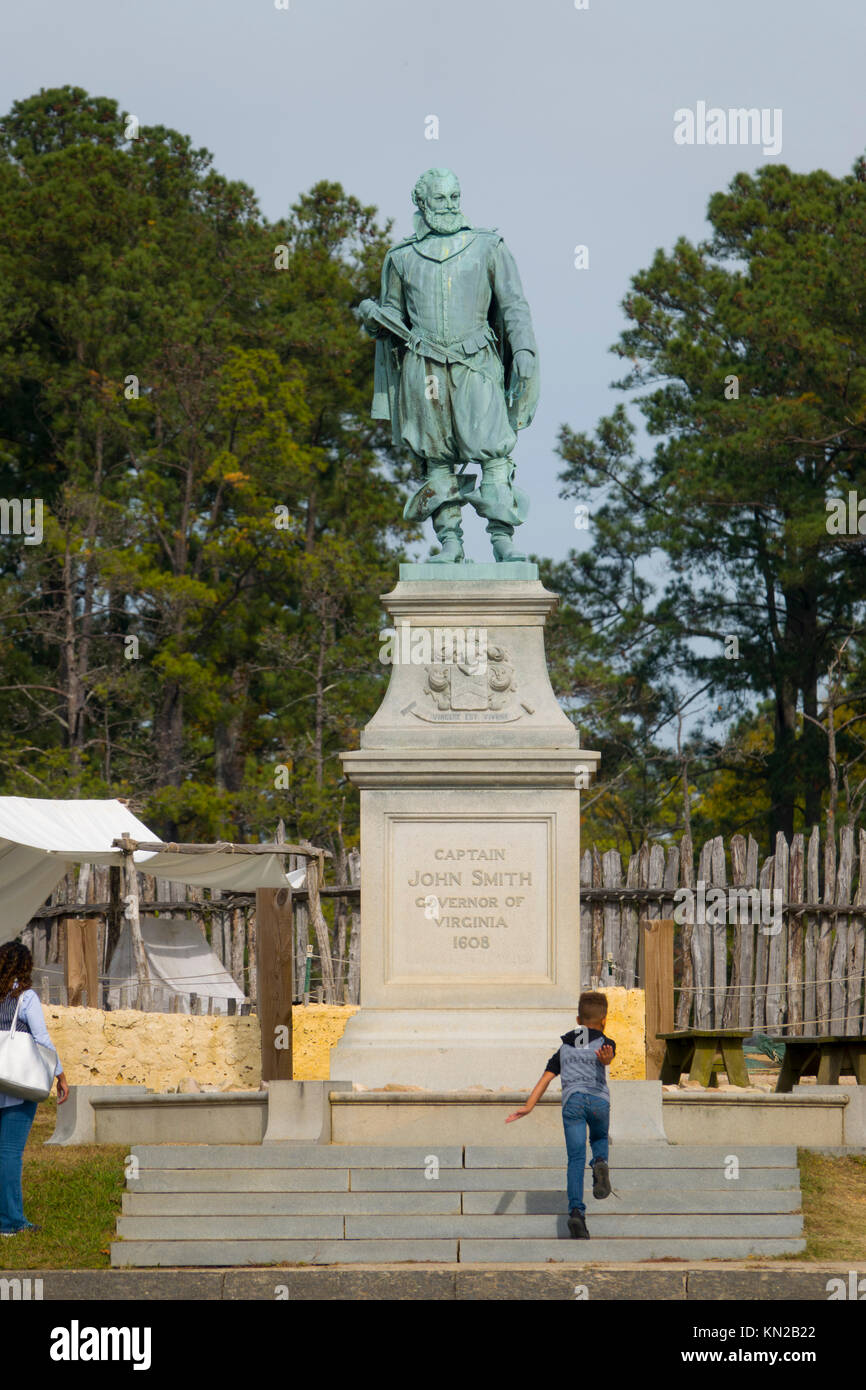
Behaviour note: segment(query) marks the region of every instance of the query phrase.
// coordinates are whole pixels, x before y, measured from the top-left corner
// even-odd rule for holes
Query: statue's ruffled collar
[[[413,249],[424,258],[438,262],[444,262],[466,249],[475,239],[476,231],[466,219],[462,219],[460,227],[447,233],[438,233],[429,228],[420,213],[415,213],[415,239],[412,243]]]

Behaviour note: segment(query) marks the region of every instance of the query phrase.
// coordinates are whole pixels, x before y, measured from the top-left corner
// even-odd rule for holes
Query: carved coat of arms
[[[517,687],[507,651],[502,646],[492,645],[487,648],[484,659],[427,665],[423,693],[430,698],[438,711],[450,711],[459,719],[460,713],[487,712],[505,719],[519,718],[521,711],[507,712],[512,703],[511,696]],[[430,714],[415,709],[420,718],[431,718]]]

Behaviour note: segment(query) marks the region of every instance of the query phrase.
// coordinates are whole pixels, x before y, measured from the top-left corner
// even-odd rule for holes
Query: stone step
[[[289,1169],[199,1168],[195,1169],[142,1169],[139,1179],[127,1179],[127,1192],[139,1193],[275,1192],[334,1193],[347,1191],[349,1187],[349,1169],[316,1170],[306,1169]],[[413,1177],[419,1176],[410,1170],[405,1171]],[[392,1170],[382,1170],[392,1176]]]
[[[630,1192],[618,1197],[614,1192],[608,1198],[595,1202],[590,1184],[585,1186],[585,1203],[590,1213],[614,1211],[621,1215],[662,1214],[732,1214],[801,1212],[801,1195],[799,1189],[763,1190],[733,1190],[730,1183],[728,1191],[712,1190],[704,1192],[686,1189]],[[568,1214],[568,1205],[566,1191],[535,1191],[525,1190],[466,1192],[462,1193],[462,1211],[466,1214]]]
[[[566,1182],[566,1157],[563,1151],[557,1167],[505,1170],[501,1168],[450,1170],[441,1171],[437,1180],[427,1180],[423,1172],[403,1170],[351,1169],[350,1186],[353,1191],[424,1191],[434,1186],[439,1190],[503,1190],[507,1184],[507,1190],[564,1190]],[[719,1190],[800,1190],[798,1167],[761,1169],[740,1167],[738,1180],[726,1179],[721,1165],[712,1168],[678,1169],[623,1169],[611,1167],[611,1183],[618,1191],[669,1190],[673,1192]],[[585,1188],[591,1191],[591,1170],[587,1167],[585,1174]]]
[[[126,1217],[222,1216],[269,1215],[415,1215],[557,1215],[569,1213],[565,1191],[526,1190],[388,1192],[290,1193],[233,1192],[225,1193],[123,1193],[121,1214]],[[585,1190],[588,1210],[613,1211],[620,1215],[663,1214],[765,1214],[801,1211],[801,1199],[799,1189],[701,1191],[685,1189],[648,1191],[608,1197],[604,1208],[593,1199],[589,1185]]]
[[[227,1145],[205,1144],[201,1145],[133,1145],[131,1151],[141,1170],[170,1169],[182,1170],[212,1168],[277,1169],[323,1169],[356,1167],[424,1169],[432,1155],[437,1160],[439,1168],[463,1168],[463,1150],[460,1146],[422,1147],[335,1145]]]
[[[457,1191],[395,1192],[341,1192],[337,1193],[293,1192],[139,1193],[123,1193],[121,1213],[125,1216],[190,1216],[299,1215],[396,1214],[459,1214],[461,1210],[461,1193]]]
[[[565,1188],[566,1159],[563,1151],[559,1166],[543,1169],[441,1169],[438,1179],[427,1178],[423,1170],[413,1169],[227,1169],[144,1169],[139,1178],[127,1180],[127,1191],[137,1193],[248,1193],[316,1193],[358,1192],[503,1191],[506,1181],[510,1190],[559,1191]],[[722,1167],[693,1169],[611,1169],[611,1181],[619,1193],[648,1190],[693,1191],[795,1190],[799,1192],[799,1172],[797,1168],[741,1168],[737,1180],[726,1178]],[[585,1188],[591,1189],[591,1170],[586,1167]]]
[[[466,1146],[465,1153],[461,1147],[431,1145],[420,1147],[336,1145],[133,1145],[131,1151],[138,1161],[140,1170],[221,1168],[236,1169],[278,1169],[385,1168],[425,1170],[435,1157],[440,1169],[483,1168],[549,1168],[564,1162],[564,1145],[530,1146]],[[789,1146],[611,1145],[610,1164],[620,1170],[656,1168],[668,1169],[724,1167],[735,1156],[741,1167],[765,1169],[796,1166],[796,1149]]]
[[[519,1238],[569,1238],[566,1215],[507,1215],[495,1215],[346,1217],[346,1236],[347,1240],[376,1238]],[[798,1213],[759,1215],[752,1214],[678,1215],[667,1213],[622,1215],[602,1209],[600,1204],[592,1210],[592,1230],[601,1236],[644,1238],[658,1235],[673,1238],[793,1237],[802,1234],[802,1215]]]
[[[249,1265],[432,1262],[456,1263],[459,1243],[455,1240],[362,1240],[351,1242],[343,1240],[295,1240],[263,1239],[215,1240],[155,1240],[114,1242],[110,1248],[111,1265],[116,1268],[143,1267],[228,1267]],[[273,1271],[275,1285],[280,1283],[279,1268]]]
[[[117,1236],[123,1241],[179,1240],[230,1240],[251,1239],[312,1240],[341,1240],[345,1238],[345,1218],[341,1215],[306,1215],[130,1216],[120,1216],[117,1220]],[[434,1218],[417,1216],[404,1218],[424,1222]],[[370,1217],[374,1222],[386,1218]]]
[[[538,1239],[398,1240],[311,1241],[295,1240],[215,1240],[115,1242],[111,1246],[111,1266],[116,1268],[179,1267],[234,1267],[248,1265],[313,1264],[424,1263],[457,1263],[477,1263],[537,1263],[562,1262],[577,1264],[673,1259],[681,1260],[740,1259],[751,1257],[801,1254],[807,1244],[803,1238],[670,1239],[661,1236],[642,1239],[591,1239],[587,1241]],[[280,1269],[273,1269],[275,1287],[280,1283]]]
[[[796,1166],[796,1148],[789,1146],[744,1146],[733,1143],[727,1146],[677,1145],[610,1145],[610,1169],[643,1169],[722,1168],[733,1156],[738,1159],[740,1167],[765,1168]],[[465,1168],[549,1168],[554,1154],[563,1155],[564,1145],[557,1149],[546,1146],[517,1146],[511,1147],[467,1146],[465,1150]]]
[[[122,1241],[257,1240],[326,1239],[369,1240],[444,1240],[470,1238],[521,1239],[569,1238],[566,1215],[449,1215],[407,1214],[400,1215],[296,1216],[273,1215],[213,1216],[120,1216],[116,1233]],[[766,1215],[728,1213],[711,1215],[639,1214],[628,1215],[592,1210],[592,1231],[601,1237],[732,1238],[796,1237],[802,1233],[802,1216],[798,1213]]]

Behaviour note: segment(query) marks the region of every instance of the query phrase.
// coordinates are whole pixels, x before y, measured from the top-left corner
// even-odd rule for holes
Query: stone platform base
[[[331,1093],[331,1128],[333,1144],[456,1144],[516,1147],[549,1145],[556,1149],[558,1163],[564,1146],[559,1090],[545,1095],[528,1117],[506,1124],[506,1118],[526,1102],[526,1091],[476,1092],[384,1091]],[[611,1082],[611,1143],[660,1144],[667,1142],[662,1120],[662,1095],[660,1082]]]
[[[267,1090],[213,1095],[153,1095],[140,1088],[72,1087],[69,1101],[58,1110],[57,1128],[49,1143],[68,1145],[101,1143],[278,1145],[495,1145],[507,1148],[551,1146],[563,1150],[560,1093],[550,1090],[530,1115],[506,1125],[506,1117],[525,1102],[526,1091],[351,1091],[349,1082],[281,1082],[269,1082]],[[866,1087],[803,1087],[783,1096],[749,1092],[700,1092],[664,1093],[659,1082],[611,1081],[611,1138],[613,1145],[787,1145],[845,1153],[866,1150]]]
[[[744,1091],[684,1091],[678,1094],[666,1093],[663,1100],[665,1133],[672,1143],[739,1144],[792,1144],[808,1148],[834,1146],[852,1149],[866,1145],[866,1087],[841,1086],[798,1086],[791,1093],[771,1094]]]
[[[363,1009],[348,1020],[344,1033],[331,1054],[331,1073],[348,1077],[368,1091],[399,1083],[438,1092],[462,1092],[472,1088],[522,1090],[528,1094],[541,1076],[545,1063],[568,1024],[568,1014],[561,1009],[509,1008],[504,1028],[502,1009],[398,1009],[373,1007]]]

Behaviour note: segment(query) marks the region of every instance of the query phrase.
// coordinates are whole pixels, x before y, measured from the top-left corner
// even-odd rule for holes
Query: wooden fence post
[[[292,982],[293,933],[292,928],[292,894],[287,887],[278,889],[260,889],[256,891],[257,981],[257,998],[261,1040],[262,1081],[293,1079]]]
[[[246,913],[239,908],[235,908],[231,915],[231,972],[234,980],[245,996],[248,992],[245,977],[244,959],[246,940]]]
[[[866,1005],[862,1001],[864,977],[864,964],[866,960],[866,926],[863,915],[854,915],[850,920],[848,947],[848,959],[846,972],[849,976],[848,999],[848,1016],[846,1030],[847,1035],[866,1034]],[[866,832],[861,828],[858,835],[859,849],[858,885],[854,905],[859,907],[866,906]]]
[[[817,987],[817,938],[819,918],[811,913],[806,915],[804,954],[804,1025],[803,1030],[806,1035],[814,1035],[818,1032]],[[809,903],[819,902],[819,875],[820,833],[818,825],[814,825],[809,838],[806,861],[806,881],[805,898]]]
[[[710,934],[712,939],[711,1007],[712,1026],[720,1027],[723,1020],[727,987],[727,928],[725,915],[722,922],[713,924]],[[724,844],[722,836],[717,836],[712,840],[711,859],[711,876],[713,886],[727,890],[727,880]]]
[[[589,849],[585,849],[580,864],[580,907],[579,950],[579,986],[581,990],[591,988],[592,962],[592,935],[593,909],[585,898],[584,889],[592,887],[592,856]]]
[[[819,1025],[815,1032],[830,1032],[831,1002],[831,987],[832,917],[823,913],[819,919],[819,930],[816,965],[817,975],[817,1013]],[[824,848],[824,878],[823,903],[832,904],[835,898],[837,861],[835,836],[828,835]]]
[[[805,935],[804,915],[796,912],[789,922],[787,949],[787,970],[788,1002],[787,1023],[789,1033],[803,1035],[803,951]],[[803,902],[805,856],[804,835],[800,833],[793,835],[790,856],[788,901]]]
[[[601,902],[593,901],[592,911],[591,954],[589,987],[594,990],[600,987],[603,957],[604,927],[603,909]],[[591,853],[592,857],[592,872],[591,887],[596,888],[602,887],[602,861],[597,847],[593,844]]]
[[[655,1034],[674,1031],[674,981],[673,966],[674,922],[673,918],[658,918],[653,920],[642,918],[641,923],[645,968],[645,1040],[646,1080],[660,1079],[665,1045]]]
[[[712,840],[704,844],[700,851],[697,878],[697,893],[691,942],[694,976],[694,1003],[692,1027],[699,1030],[711,1029],[713,1023],[711,986],[712,936],[711,928],[706,919],[706,888],[711,885],[712,855]]]
[[[848,980],[847,980],[849,920],[848,914],[838,914],[835,918],[835,939],[832,953],[830,973],[832,980],[830,1034],[843,1035],[847,1032],[846,1013]],[[852,883],[854,848],[854,832],[850,824],[842,827],[839,834],[840,848],[837,875],[835,900],[837,904],[850,904],[852,899]]]
[[[722,1026],[726,1028],[748,1026],[741,1023],[743,1002],[749,1003],[748,989],[751,985],[751,954],[747,947],[751,947],[752,938],[750,925],[741,912],[738,899],[737,913],[733,925],[733,937],[731,945],[731,987],[726,997]],[[730,846],[733,889],[738,889],[749,883],[748,876],[749,849],[745,837],[736,833],[731,839]]]
[[[788,932],[783,915],[781,920],[770,925],[761,923],[760,932],[769,937],[767,952],[767,990],[765,1002],[766,1031],[777,1034],[781,1027],[787,1004]],[[789,875],[790,853],[788,844],[783,832],[776,834],[772,890],[774,894],[781,894],[780,902],[789,902]]]
[[[760,922],[752,925],[752,931],[755,941],[754,958],[755,962],[753,1015],[751,1025],[755,1031],[766,1031],[766,1006],[769,960],[768,936],[760,930]],[[762,864],[759,875],[760,903],[771,901],[772,886],[774,871],[774,856],[769,856]]]
[[[694,928],[693,919],[694,914],[687,913],[682,928],[681,944],[682,958],[681,990],[676,1013],[676,1028],[684,1029],[689,1026],[694,998],[694,966],[691,946]],[[692,841],[690,834],[684,834],[681,840],[679,850],[681,886],[694,892],[694,866]]]

